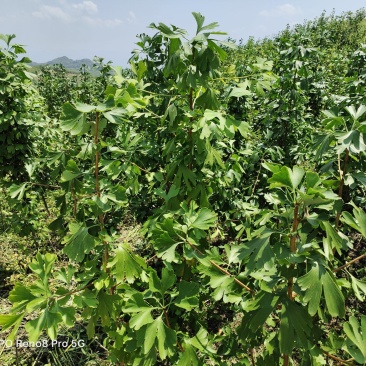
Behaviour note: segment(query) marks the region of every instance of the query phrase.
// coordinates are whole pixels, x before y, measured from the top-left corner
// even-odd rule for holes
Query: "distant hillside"
[[[43,63],[39,63],[33,62],[29,65],[33,66],[50,65],[61,64],[67,69],[75,71],[78,71],[83,64],[84,64],[91,68],[93,67],[93,61],[89,59],[73,60],[65,56],[61,57],[59,57],[50,61]]]

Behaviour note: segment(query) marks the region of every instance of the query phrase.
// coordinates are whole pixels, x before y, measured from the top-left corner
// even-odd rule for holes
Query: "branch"
[[[325,351],[323,351],[327,356],[328,357],[342,364],[347,365],[354,365],[353,360],[354,359],[344,360],[342,359],[329,353]]]
[[[230,277],[233,277],[234,281],[239,285],[249,292],[253,294],[255,294],[255,291],[251,289],[243,283],[233,275],[225,269],[213,261],[211,260],[209,260],[210,264],[212,265],[220,271]],[[205,256],[197,247],[189,242],[190,241],[185,240],[192,248],[195,252],[202,256]]]
[[[361,255],[360,256],[355,258],[349,262],[348,262],[341,266],[337,268],[333,269],[333,273],[334,271],[335,273],[342,270],[343,269],[344,269],[364,258],[366,258],[366,253],[365,253]]]

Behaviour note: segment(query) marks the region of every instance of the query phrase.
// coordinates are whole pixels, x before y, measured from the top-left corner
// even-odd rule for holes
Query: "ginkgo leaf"
[[[344,222],[348,225],[362,234],[365,239],[366,237],[366,213],[360,208],[359,208],[352,203],[350,203],[354,206],[353,213],[353,218],[352,215],[348,212],[343,212],[342,214],[343,222]]]
[[[47,334],[52,340],[56,339],[58,325],[62,322],[62,318],[60,313],[54,313],[45,308],[38,318],[32,320],[26,323],[25,328],[29,335],[29,342],[36,342],[39,338],[43,330],[46,330]]]
[[[366,282],[358,280],[353,276],[350,273],[349,275],[351,279],[351,284],[354,291],[355,296],[361,301],[363,301],[365,300],[366,290]],[[363,295],[361,293],[362,291]]]
[[[21,200],[24,196],[28,183],[22,183],[24,184],[16,185],[18,184],[13,184],[9,187],[9,191],[11,198]]]
[[[304,348],[307,345],[310,335],[312,327],[312,320],[305,308],[286,297],[283,298],[280,328],[279,333],[279,342],[281,353],[287,354],[291,354],[295,341]]]
[[[315,315],[319,307],[321,299],[321,295],[324,294],[325,301],[329,314],[335,317],[338,316],[343,317],[345,314],[345,301],[343,295],[335,281],[334,275],[323,266],[316,262],[314,262],[311,270],[306,274],[298,279],[298,283],[301,289],[305,291],[305,294],[303,298],[304,302],[309,304],[308,310],[310,315]]]
[[[160,358],[163,359],[174,354],[175,351],[177,338],[176,337],[176,332],[172,329],[167,327],[164,323],[161,316],[160,316],[152,322],[154,323],[149,324],[146,329],[144,345],[144,352],[145,354],[149,353],[153,346],[157,343],[157,346],[159,353]]]
[[[199,210],[197,216],[191,221],[190,226],[199,229],[203,230],[207,230],[211,227],[214,226],[217,219],[217,215],[213,212],[207,208],[202,208],[204,209]]]
[[[349,354],[355,359],[357,363],[362,364],[366,363],[366,316],[361,315],[361,320],[359,324],[355,316],[351,316],[348,323],[347,321],[343,326],[344,331],[348,337],[346,341],[346,349]]]
[[[72,223],[69,225],[70,235],[66,236],[63,242],[67,245],[63,248],[64,253],[68,255],[70,259],[76,262],[80,262],[84,259],[85,255],[91,251],[95,246],[98,241],[97,238],[89,234],[88,229],[83,223]]]
[[[189,282],[182,280],[179,284],[179,292],[173,303],[177,306],[184,309],[188,311],[192,310],[195,307],[199,305],[198,295],[199,291],[199,286],[197,283],[193,282]]]
[[[178,363],[177,362],[177,366],[198,366],[200,365],[199,360],[195,351],[192,345],[188,344],[187,343],[184,347],[184,351],[181,355],[181,357]]]
[[[139,277],[139,276],[142,271],[142,269],[146,267],[145,261],[141,258],[132,252],[129,243],[121,243],[115,250],[113,259],[108,263],[107,267],[111,269],[111,274],[113,274],[118,282],[126,281],[129,283],[133,283],[135,279]]]
[[[61,118],[60,126],[63,131],[67,131],[74,135],[81,135],[86,132],[90,126],[86,120],[86,116],[85,112],[81,111],[74,106],[70,103],[65,103],[63,106],[63,114]],[[79,107],[82,109],[84,108]]]
[[[129,322],[130,327],[136,330],[138,330],[145,325],[152,323],[154,321],[151,315],[151,310],[152,312],[153,308],[147,308],[149,309],[144,309],[132,316]]]
[[[2,332],[9,328],[13,327],[12,331],[11,332],[7,337],[8,340],[13,341],[18,330],[24,317],[26,314],[24,311],[23,313],[17,314],[1,314],[0,317],[0,325],[2,328]]]
[[[260,237],[254,239],[241,245],[236,249],[239,260],[247,261],[246,269],[244,273],[247,274],[256,269],[263,269],[270,270],[274,265],[274,260],[275,256],[270,243],[270,238],[274,231],[267,229],[260,233]]]
[[[270,188],[283,187],[287,187],[294,190],[299,186],[305,173],[304,169],[295,165],[292,170],[286,166],[283,166],[280,171],[274,173],[268,181],[270,183]]]

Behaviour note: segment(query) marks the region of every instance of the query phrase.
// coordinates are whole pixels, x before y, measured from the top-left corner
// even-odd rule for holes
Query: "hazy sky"
[[[334,9],[337,15],[345,11],[354,11],[366,6],[365,0],[309,0],[305,1],[267,0],[184,0],[136,0],[132,1],[120,0],[2,0],[0,15],[0,34],[16,34],[15,42],[26,46],[27,54],[34,62],[45,62],[60,56],[67,56],[73,59],[90,58],[99,56],[125,67],[137,40],[136,35],[143,33],[152,34],[152,30],[146,27],[153,22],[171,24],[188,30],[193,37],[195,22],[191,12],[199,12],[205,16],[207,24],[215,21],[219,23],[219,30],[227,32],[231,38],[247,40],[250,35],[259,38],[274,35],[288,24],[293,25],[320,16],[324,9],[329,16]]]

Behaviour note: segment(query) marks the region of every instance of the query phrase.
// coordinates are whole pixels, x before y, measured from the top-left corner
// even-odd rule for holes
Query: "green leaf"
[[[63,323],[68,327],[70,328],[74,326],[75,326],[76,321],[75,316],[76,310],[74,307],[70,306],[60,306],[57,301],[54,307],[54,311],[60,314],[62,318]]]
[[[304,307],[292,301],[286,297],[283,300],[282,307],[281,320],[279,334],[279,338],[280,352],[286,354],[291,354],[292,352],[295,341],[302,347],[306,347],[308,343],[310,336],[312,325],[312,320]]]
[[[365,301],[366,289],[366,282],[360,281],[350,274],[352,287],[354,291],[355,296],[361,301]],[[361,291],[363,294],[363,295],[359,292]]]
[[[197,34],[201,31],[205,18],[204,16],[199,13],[193,12],[192,13],[196,21],[197,27],[196,34]]]
[[[162,223],[158,223],[152,232],[152,240],[154,244],[154,247],[157,251],[157,255],[163,259],[169,262],[178,262],[179,258],[176,252],[176,248],[178,245],[183,243],[182,239],[177,235],[182,233],[178,231],[174,224],[174,220],[170,218],[166,218]]]
[[[354,208],[353,209],[353,218],[350,213],[346,211],[342,213],[342,221],[344,222],[351,227],[361,233],[364,238],[366,238],[366,213],[360,208],[359,208],[352,203],[351,203]]]
[[[159,352],[160,358],[164,360],[166,358],[173,355],[175,351],[176,345],[177,340],[175,331],[167,327],[164,323],[161,315],[152,323],[148,325],[146,329],[144,345],[143,349],[145,354],[148,354],[157,341],[157,347]]]
[[[95,106],[93,106],[88,104],[77,102],[76,102],[74,106],[75,110],[76,110],[83,113],[89,113],[95,110]]]
[[[324,251],[327,258],[332,257],[333,253],[334,248],[340,255],[342,249],[346,249],[347,247],[347,239],[340,235],[340,232],[337,232],[333,226],[327,221],[322,221],[321,224],[324,228],[326,232],[326,236],[323,240],[324,247]]]
[[[69,226],[70,234],[66,236],[63,242],[67,245],[63,248],[64,253],[68,255],[70,259],[76,262],[80,262],[84,259],[85,255],[93,249],[97,243],[98,239],[88,233],[88,228],[82,223],[70,223]]]
[[[69,160],[68,160],[65,171],[63,171],[60,181],[63,182],[71,181],[72,180],[80,176],[82,173],[79,169],[75,161],[71,159]]]
[[[199,286],[197,283],[193,282],[189,282],[182,280],[183,281],[179,282],[179,288],[178,286],[179,291],[178,295],[173,302],[175,305],[188,311],[190,311],[194,308],[199,305],[198,295],[199,291]]]
[[[154,321],[151,315],[152,307],[148,309],[142,310],[134,315],[135,316],[132,316],[129,322],[130,327],[136,330],[138,330],[143,327],[143,326],[151,323]]]
[[[274,232],[266,228],[260,232],[260,236],[241,245],[234,249],[237,253],[238,259],[247,263],[246,268],[244,274],[248,275],[256,269],[263,269],[270,270],[274,265],[274,260],[275,256],[270,244],[270,237]]]
[[[209,277],[209,285],[216,290],[210,295],[217,301],[223,299],[224,302],[229,302],[230,295],[235,294],[237,291],[236,285],[234,281],[234,278],[223,273],[215,267],[213,267],[209,262],[207,266],[204,259],[203,261],[199,261],[203,264],[199,266],[200,275],[205,275]]]
[[[355,172],[357,173],[352,173],[352,177],[357,179],[365,188],[366,186],[366,174],[362,172]]]
[[[120,298],[119,296],[115,295],[108,294],[104,291],[100,291],[98,294],[98,303],[97,312],[101,319],[101,324],[104,326],[108,326],[111,324],[111,320],[115,318],[114,315],[114,304],[118,304],[117,303]]]
[[[97,308],[98,304],[98,301],[97,296],[95,292],[88,289],[84,289],[83,291],[79,292],[75,295],[73,300],[76,305],[80,308],[88,307],[91,308]]]
[[[190,219],[190,225],[188,226],[195,228],[203,230],[207,230],[215,225],[217,219],[217,215],[213,212],[207,208],[202,208],[204,209],[199,210],[197,214],[197,215]]]
[[[245,302],[242,306],[243,306],[244,314],[241,325],[238,329],[238,333],[241,339],[245,340],[252,337],[253,333],[256,333],[258,329],[262,327],[269,317],[271,313],[275,310],[280,299],[280,296],[260,290],[256,295],[254,299]]]
[[[157,324],[157,328],[156,333],[157,331],[158,346],[159,354],[160,358],[164,360],[169,356],[175,355],[177,339],[175,331],[165,325],[161,317],[156,319]]]
[[[194,349],[191,345],[187,343],[183,346],[184,348],[184,352],[182,353],[178,363],[177,362],[177,366],[198,366],[200,365],[199,360],[196,353]]]
[[[171,29],[166,25],[162,23],[160,23],[157,25],[156,25],[153,23],[151,23],[149,27],[160,31],[162,35],[166,36],[168,38],[180,38],[182,34],[183,35],[186,34],[186,31],[180,29],[176,29],[176,31],[174,31]]]
[[[7,337],[8,340],[14,341],[15,337],[16,334],[23,319],[26,314],[26,312],[22,312],[24,313],[16,314],[1,314],[0,317],[0,325],[2,328],[2,332],[11,327],[13,327],[12,331]]]
[[[345,301],[342,293],[337,284],[333,274],[323,266],[319,264],[315,261],[311,270],[305,275],[298,279],[298,283],[302,290],[306,290],[303,299],[304,302],[309,304],[309,308],[308,310],[310,315],[315,315],[319,307],[322,293],[324,293],[325,302],[330,315],[334,317],[338,316],[343,317],[345,314]]]
[[[307,290],[302,300],[309,305],[308,311],[311,316],[315,315],[317,313],[321,298],[322,292],[322,284],[320,280],[321,278],[320,269],[318,263],[314,262],[312,269],[306,274],[298,279],[298,283],[302,290]]]
[[[38,318],[32,320],[25,324],[25,328],[29,335],[29,342],[36,342],[39,338],[43,330],[46,330],[49,337],[52,340],[56,339],[57,335],[57,330],[58,326],[62,321],[62,316],[58,313],[54,313],[45,308]]]
[[[63,106],[63,114],[61,118],[60,126],[63,131],[67,131],[74,135],[81,135],[89,130],[89,125],[86,120],[86,115],[84,112],[80,111],[70,103],[65,103]]]
[[[321,180],[318,174],[314,172],[306,172],[306,186],[308,191],[310,187],[311,188],[314,188],[318,186],[321,182]]]
[[[271,178],[267,180],[270,184],[270,188],[283,187],[287,187],[294,190],[298,187],[305,173],[304,169],[295,165],[292,170],[284,165],[279,172],[275,172]]]
[[[245,96],[251,96],[252,94],[252,92],[251,91],[247,89],[247,85],[245,85],[241,87],[234,87],[231,92],[230,91],[229,97],[234,97],[239,98]]]
[[[21,200],[23,199],[27,185],[29,183],[22,183],[24,184],[16,185],[18,184],[13,184],[9,187],[9,191],[11,198]]]
[[[39,276],[41,280],[45,282],[47,281],[51,271],[53,268],[53,263],[56,261],[57,257],[55,254],[47,253],[44,255],[42,255],[38,252],[35,259],[34,258],[32,262],[29,266],[30,269]]]
[[[362,364],[366,363],[366,316],[361,315],[361,320],[360,325],[357,320],[356,317],[352,316],[349,318],[349,322],[346,322],[343,326],[344,331],[348,337],[346,341],[346,349],[349,354],[355,359],[357,363]]]
[[[364,113],[365,115],[366,110],[366,106],[362,105],[356,110],[355,106],[349,106],[345,107],[345,109],[350,115],[354,120],[355,121],[357,121]]]
[[[196,335],[188,340],[187,339],[186,343],[191,345],[200,351],[205,354],[209,353],[213,353],[217,352],[210,346],[209,338],[209,335],[206,329],[202,327],[200,327],[200,328]]]
[[[25,310],[26,306],[32,301],[37,298],[37,296],[33,294],[29,288],[17,283],[13,289],[11,290],[8,298],[9,300],[13,305],[12,312],[17,312]]]
[[[135,279],[139,277],[142,271],[142,269],[146,267],[144,260],[132,252],[129,243],[120,243],[118,247],[115,250],[113,259],[108,263],[107,267],[111,269],[111,274],[113,274],[118,282],[126,281],[129,283],[133,283]]]
[[[226,119],[229,120],[235,127],[235,129],[237,129],[241,135],[243,137],[247,137],[250,131],[250,127],[248,123],[243,121],[239,121],[231,118],[230,117]]]

